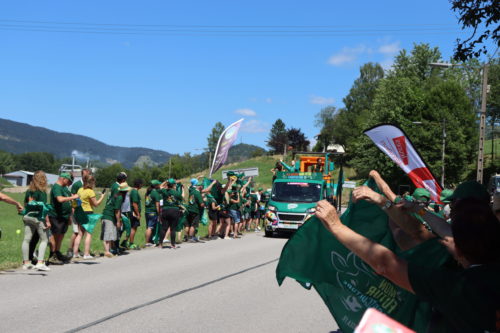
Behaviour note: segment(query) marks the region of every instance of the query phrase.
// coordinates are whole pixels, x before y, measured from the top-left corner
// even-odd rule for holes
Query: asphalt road
[[[282,287],[278,287],[275,277],[275,270],[280,253],[286,239],[269,239],[259,233],[245,235],[242,239],[209,241],[203,244],[182,244],[180,249],[145,249],[115,258],[101,258],[91,261],[83,261],[62,266],[51,266],[51,272],[36,272],[19,270],[0,272],[0,332],[239,332],[328,332],[336,330],[337,326],[320,298],[314,290],[308,291],[291,279],[286,279]]]

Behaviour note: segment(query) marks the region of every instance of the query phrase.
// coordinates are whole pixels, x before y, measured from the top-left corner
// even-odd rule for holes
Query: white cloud
[[[235,113],[240,115],[252,117],[257,115],[255,111],[251,109],[243,108],[245,109],[239,109],[235,110]]]
[[[244,121],[241,127],[241,131],[243,132],[252,133],[259,133],[268,132],[269,130],[269,124],[261,121],[259,120],[251,119],[253,120]]]
[[[382,45],[378,48],[378,52],[387,55],[393,55],[400,51],[400,42],[398,41],[396,42],[390,43]]]
[[[334,102],[334,98],[328,97],[318,96],[314,96],[314,95],[310,97],[310,103],[313,104],[322,105],[333,104]]]
[[[266,98],[265,101],[266,103],[271,104],[273,102],[272,98]]]
[[[394,63],[394,59],[391,57],[389,58],[387,58],[379,62],[379,63],[385,71],[386,70],[390,70],[392,67]]]
[[[353,62],[357,59],[357,56],[363,53],[372,53],[373,51],[372,49],[367,47],[364,45],[359,45],[353,48],[349,47],[344,47],[340,52],[336,54],[331,56],[328,60],[328,64],[335,66],[339,66]]]

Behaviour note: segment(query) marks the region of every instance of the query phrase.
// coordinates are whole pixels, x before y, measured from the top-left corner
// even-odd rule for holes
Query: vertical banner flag
[[[425,188],[430,192],[432,201],[438,202],[442,189],[429,169],[413,146],[411,142],[402,130],[393,125],[387,124],[380,124],[363,132],[376,144],[376,146],[392,159],[398,166],[406,172],[416,187],[421,188]]]
[[[213,160],[212,166],[211,168],[209,177],[211,177],[213,173],[217,171],[225,162],[227,158],[229,150],[235,141],[242,122],[244,119],[242,118],[229,126],[224,130],[219,139]]]

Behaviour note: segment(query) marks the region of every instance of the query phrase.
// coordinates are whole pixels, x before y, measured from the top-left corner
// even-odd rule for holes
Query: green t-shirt
[[[116,220],[115,211],[121,209],[121,206],[123,202],[123,198],[121,194],[117,194],[109,197],[107,201],[106,205],[102,213],[102,218],[105,219],[110,220],[114,222],[118,222]]]
[[[179,192],[173,189],[162,189],[160,192],[161,195],[163,200],[163,209],[178,208],[180,203],[183,200],[181,192]]]
[[[231,202],[231,200],[238,200],[239,196],[239,192],[237,191],[230,190],[229,192],[228,190],[229,198],[229,202],[230,202],[229,207],[230,210],[239,210],[240,206],[240,203],[237,203]],[[241,203],[241,198],[240,201]]]
[[[145,212],[148,213],[157,213],[156,204],[156,202],[160,202],[161,198],[161,196],[156,189],[153,189],[145,198]]]
[[[200,206],[203,204],[203,200],[201,195],[199,191],[195,188],[190,186],[189,191],[189,201],[187,207],[187,211],[193,213],[199,214],[201,213],[203,208]]]
[[[42,191],[32,191],[28,190],[25,194],[24,202],[25,206],[28,202],[32,200],[40,202],[47,203],[47,193]]]
[[[76,181],[78,182],[73,183],[73,185],[71,187],[71,193],[73,194],[77,194],[79,189],[83,187],[83,182],[80,180]]]
[[[411,286],[419,298],[430,303],[433,307],[443,315],[444,325],[442,332],[494,332],[500,329],[500,263],[481,265],[458,271],[444,268],[431,268],[415,265],[410,262],[408,266],[408,273]]]
[[[112,197],[119,192],[119,185],[121,185],[117,182],[115,182],[111,185],[110,190],[110,197]]]
[[[250,211],[255,212],[257,210],[257,206],[258,198],[256,194],[250,194],[250,200],[251,202],[250,207]]]
[[[56,217],[61,218],[69,218],[72,209],[70,200],[62,203],[58,202],[56,198],[59,196],[68,197],[72,196],[68,188],[55,183],[52,187],[50,194],[50,202],[54,208],[55,214],[56,212]]]
[[[133,207],[132,204],[135,203],[138,205],[138,209],[140,213],[141,211],[141,198],[139,193],[137,189],[133,188],[130,192],[130,199],[131,207],[131,211],[133,211]]]

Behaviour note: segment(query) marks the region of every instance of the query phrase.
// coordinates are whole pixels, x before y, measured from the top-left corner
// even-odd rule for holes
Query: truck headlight
[[[312,208],[307,209],[306,213],[310,214],[314,214],[316,210],[316,208],[314,207]]]
[[[268,206],[268,210],[271,211],[276,212],[276,207],[272,206]]]

